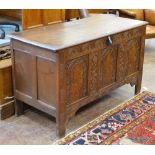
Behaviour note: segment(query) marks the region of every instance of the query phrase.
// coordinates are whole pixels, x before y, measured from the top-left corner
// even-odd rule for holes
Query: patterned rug
[[[100,116],[91,122],[74,132],[68,135],[62,139],[56,142],[56,144],[67,145],[92,145],[121,144],[119,145],[128,144],[144,144],[155,145],[155,94],[145,91],[136,96],[132,99],[131,100],[124,103],[112,110]]]

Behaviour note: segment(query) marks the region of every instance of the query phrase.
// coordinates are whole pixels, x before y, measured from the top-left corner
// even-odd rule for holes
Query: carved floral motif
[[[67,102],[68,104],[82,98],[83,97],[87,95],[87,82],[88,78],[87,74],[88,70],[87,71],[88,64],[88,60],[87,56],[85,56],[75,59],[72,60],[67,63],[66,72],[67,70],[67,84],[66,82],[67,88]]]
[[[127,74],[128,59],[128,54],[127,53],[125,44],[120,44],[119,47],[118,51],[117,64],[117,81],[119,81],[123,79],[124,79],[124,78]]]
[[[98,58],[98,52],[93,52],[95,53],[91,53],[89,57],[89,92],[91,93],[95,91],[96,92],[98,88],[98,77],[99,79],[98,71],[99,67],[98,66],[98,61],[99,63]]]

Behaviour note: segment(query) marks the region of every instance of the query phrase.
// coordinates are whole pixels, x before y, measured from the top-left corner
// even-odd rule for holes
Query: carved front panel
[[[141,48],[140,42],[140,38],[137,38],[130,40],[119,45],[117,61],[117,79],[118,81],[124,79],[125,77],[130,75],[136,72],[137,70],[138,72],[138,68],[140,53],[140,46]]]
[[[68,61],[68,62],[66,66],[66,78],[67,98],[67,104],[71,103],[80,99],[86,96],[87,96],[88,92],[88,74],[88,55],[87,55]]]
[[[137,28],[130,30],[112,35],[111,37],[113,42],[111,46],[107,41],[108,37],[105,37],[95,40],[62,50],[64,54],[64,58],[67,63],[67,69],[64,70],[68,72],[67,73],[64,80],[66,84],[64,93],[65,98],[65,102],[69,104],[68,107],[73,106],[74,104],[73,113],[83,104],[84,100],[91,101],[97,96],[105,93],[124,84],[129,83],[134,86],[137,82],[139,63],[139,59],[141,44],[140,45],[141,40],[141,36],[143,33],[143,28]],[[88,100],[91,98],[92,100]]]
[[[114,83],[112,82],[115,82],[116,72],[116,67],[117,61],[116,63],[117,58],[116,60],[117,54],[117,46],[113,46],[115,47],[106,48],[102,50],[101,55],[101,67],[100,65],[101,74],[100,79],[101,77],[101,88],[107,86]]]
[[[140,38],[136,38],[138,39],[135,39],[128,41],[126,48],[128,53],[128,75],[129,75],[137,71],[138,71],[139,58],[140,54],[140,45],[141,41],[140,43]]]

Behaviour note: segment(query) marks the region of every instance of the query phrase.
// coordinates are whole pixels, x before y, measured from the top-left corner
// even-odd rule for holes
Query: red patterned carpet
[[[155,115],[152,116],[144,121],[142,124],[138,125],[125,134],[126,135],[122,137],[112,144],[120,144],[118,145],[125,144],[140,144],[151,145],[155,145]]]
[[[115,144],[119,145],[130,144],[135,145],[140,144],[151,145],[155,145],[155,94],[146,91],[138,95],[129,101],[124,103],[120,106],[100,116],[91,122],[84,126],[78,130],[68,135],[64,138],[55,143],[57,144],[74,145],[96,145]]]

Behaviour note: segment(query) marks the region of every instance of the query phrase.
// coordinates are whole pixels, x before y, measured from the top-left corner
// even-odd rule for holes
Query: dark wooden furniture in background
[[[33,9],[35,10],[29,9],[26,9],[22,10],[22,22],[23,30],[28,29],[34,28],[36,27],[48,25],[56,23],[64,22],[65,20],[65,10],[63,9]]]
[[[146,39],[155,38],[155,8],[154,10],[152,9],[119,9],[119,13],[121,17],[131,18],[134,19],[146,21],[149,23],[146,28]]]
[[[94,16],[79,20],[37,28],[10,35],[11,39],[12,58],[14,81],[14,92],[16,100],[16,111],[17,115],[23,114],[23,107],[24,103],[28,104],[56,117],[57,128],[58,133],[60,136],[64,135],[67,122],[76,112],[79,108],[101,97],[111,91],[125,84],[130,83],[133,87],[135,84],[135,93],[140,93],[142,76],[144,51],[144,47],[146,22],[117,17],[113,15],[94,15]]]
[[[12,78],[12,74],[11,59],[6,59],[4,60],[0,60],[0,119],[2,120],[7,118],[14,114],[14,102],[13,93]]]
[[[63,22],[64,22],[73,18],[79,18],[79,13],[78,9],[22,9],[0,9],[0,15],[5,16],[6,16],[17,19],[17,20],[21,20],[22,24],[23,31],[24,30],[34,28],[47,25]],[[107,9],[89,9],[89,13],[105,13],[109,10]]]
[[[65,9],[65,20],[69,21],[70,19],[79,18],[80,18],[79,9]],[[90,9],[87,11],[91,14],[101,14],[109,12],[108,11],[108,9]],[[86,10],[85,8],[84,10]]]
[[[22,9],[1,9],[0,11],[0,15],[3,16],[7,16],[13,18],[15,18],[17,20],[21,20],[22,24],[23,31],[24,30],[29,29],[41,26],[43,26],[56,23],[63,22],[65,21],[65,9]]]
[[[20,20],[22,17],[21,9],[0,9],[0,16],[6,16],[17,19],[18,20]]]
[[[17,20],[19,17],[19,11],[18,9],[10,10],[10,11],[7,9],[0,9],[0,16],[4,17],[0,20],[0,39],[4,39],[6,37],[6,33],[4,29],[5,26],[13,26],[15,27],[14,31],[15,29],[15,32],[19,32],[19,26],[16,22],[12,21],[7,20],[9,19],[6,20],[6,15],[8,19],[8,17],[11,17]]]
[[[23,30],[37,27],[42,26],[48,25],[56,23],[64,22],[71,19],[75,18],[79,18],[80,17],[79,10],[77,9],[33,9],[35,10],[29,9],[26,9],[22,10],[22,22]],[[105,13],[109,10],[107,9],[88,9],[89,13]]]
[[[79,9],[78,12],[79,10],[79,15],[80,19],[89,17],[90,15],[87,9]]]

